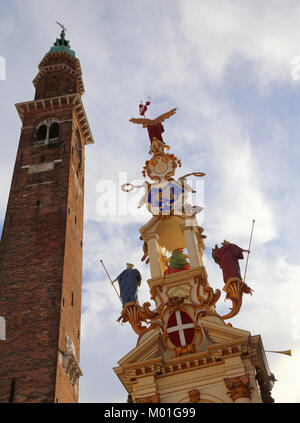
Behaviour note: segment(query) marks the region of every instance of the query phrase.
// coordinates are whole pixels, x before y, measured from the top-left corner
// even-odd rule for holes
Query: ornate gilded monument
[[[203,261],[204,241],[204,229],[198,225],[197,216],[202,210],[201,205],[190,205],[187,197],[193,190],[187,182],[188,177],[204,177],[205,173],[198,171],[176,178],[175,173],[181,165],[180,160],[170,152],[162,137],[164,130],[162,122],[175,114],[175,108],[153,120],[144,118],[146,106],[140,105],[141,118],[133,118],[129,121],[147,128],[151,144],[149,153],[151,157],[143,167],[142,174],[151,180],[144,183],[145,192],[139,206],[146,206],[152,216],[140,229],[140,239],[144,241],[142,261],[149,262],[151,277],[148,281],[150,298],[156,304],[152,310],[150,302],[141,305],[136,301],[125,302],[118,322],[128,322],[137,335],[137,344],[125,357],[121,358],[114,370],[134,402],[156,402],[169,403],[206,402],[218,403],[243,402],[273,402],[270,392],[273,384],[260,334],[253,336],[247,331],[236,328],[226,321],[240,312],[244,294],[252,294],[252,290],[241,278],[238,262],[247,251],[225,240],[221,248],[214,247],[213,258],[220,266],[223,272],[226,296],[232,303],[232,309],[225,315],[220,315],[215,307],[222,293],[210,285]],[[128,192],[139,187],[128,183],[121,187]]]

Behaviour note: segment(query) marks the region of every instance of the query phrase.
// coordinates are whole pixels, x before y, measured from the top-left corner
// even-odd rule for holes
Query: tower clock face
[[[154,215],[170,215],[174,213],[174,211],[179,211],[183,209],[184,197],[185,191],[183,187],[179,182],[173,181],[166,181],[162,183],[151,184],[149,188],[147,199],[147,207],[150,212]]]

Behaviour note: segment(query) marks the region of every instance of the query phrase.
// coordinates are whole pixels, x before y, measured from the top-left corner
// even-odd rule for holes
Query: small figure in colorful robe
[[[170,260],[169,258],[169,263],[168,267],[165,271],[164,274],[169,274],[181,271],[190,269],[190,265],[186,258],[187,258],[187,255],[183,253],[183,248],[180,248],[173,251]]]
[[[216,244],[214,249],[212,249],[212,256],[215,262],[221,267],[223,274],[223,278],[225,285],[229,278],[236,277],[242,280],[238,259],[243,259],[243,252],[247,252],[250,253],[250,251],[241,248],[236,245],[231,243],[228,241],[224,240],[220,249]]]
[[[122,302],[123,307],[130,302],[138,302],[138,298],[137,293],[139,285],[140,287],[142,277],[139,271],[135,269],[133,264],[127,263],[127,268],[111,283],[119,282],[120,295]]]

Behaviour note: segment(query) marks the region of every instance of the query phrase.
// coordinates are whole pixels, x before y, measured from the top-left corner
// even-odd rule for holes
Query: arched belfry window
[[[36,128],[35,137],[34,136],[33,146],[40,146],[50,144],[54,144],[58,142],[59,142],[59,123],[57,119],[52,118],[48,118],[41,122],[40,122]]]

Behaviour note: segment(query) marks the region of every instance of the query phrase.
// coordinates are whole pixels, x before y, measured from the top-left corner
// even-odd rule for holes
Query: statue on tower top
[[[62,29],[63,37],[65,33],[65,32],[67,29],[64,25],[56,21],[56,22]]]
[[[149,119],[144,117],[146,111],[151,102],[150,98],[145,105],[141,102],[139,106],[140,115],[143,116],[142,118],[131,118],[129,121],[136,124],[142,124],[143,128],[147,128],[147,129],[151,144],[152,145],[153,140],[156,139],[164,143],[162,136],[163,131],[164,133],[164,128],[162,124],[165,120],[169,118],[176,113],[176,107],[167,112],[159,116],[154,119]]]

